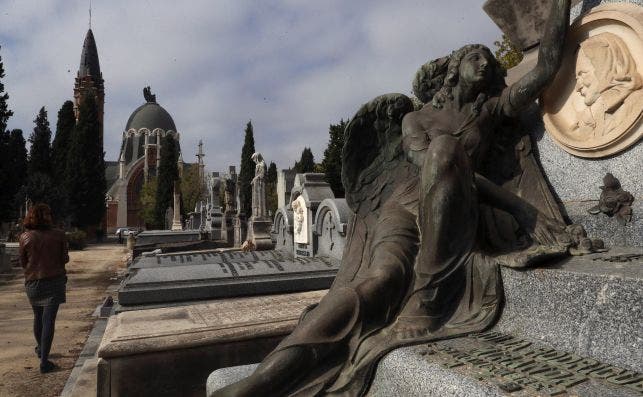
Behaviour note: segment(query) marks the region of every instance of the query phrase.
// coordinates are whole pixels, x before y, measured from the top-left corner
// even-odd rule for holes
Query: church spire
[[[101,76],[98,54],[97,48],[91,27],[87,32],[85,38],[81,55],[80,65],[77,77],[82,78],[87,76],[91,76],[95,78],[100,78]]]

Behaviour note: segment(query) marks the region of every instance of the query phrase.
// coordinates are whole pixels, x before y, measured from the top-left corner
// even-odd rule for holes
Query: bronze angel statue
[[[326,297],[302,314],[297,327],[264,360],[251,376],[212,393],[216,396],[361,396],[367,393],[378,359],[396,347],[483,331],[498,318],[502,296],[499,266],[524,267],[601,243],[587,239],[579,226],[567,226],[532,154],[529,137],[518,135],[507,121],[535,100],[559,67],[566,29],[569,22],[569,0],[555,0],[541,43],[537,67],[509,88],[504,83],[505,72],[486,46],[469,44],[447,56],[421,66],[413,83],[414,93],[425,105],[416,112],[410,99],[402,94],[382,95],[361,107],[346,128],[342,175],[347,201],[354,213],[340,270]]]

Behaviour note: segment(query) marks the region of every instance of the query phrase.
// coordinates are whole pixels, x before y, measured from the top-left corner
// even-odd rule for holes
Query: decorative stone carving
[[[251,158],[256,163],[255,172],[255,176],[252,181],[252,214],[248,223],[248,233],[247,240],[252,242],[254,249],[258,250],[273,249],[273,243],[270,235],[270,231],[272,227],[272,221],[267,216],[265,192],[265,182],[266,166],[261,153],[254,153]]]
[[[308,218],[307,220],[308,213],[305,201],[303,196],[299,196],[296,200],[292,202],[293,216],[293,228],[294,242],[296,243],[309,244],[308,233]]]
[[[600,195],[599,204],[589,209],[588,213],[595,215],[603,213],[611,217],[615,215],[620,225],[625,225],[632,219],[632,210],[631,206],[634,200],[634,198],[632,194],[622,189],[620,181],[610,173],[607,173],[603,179],[604,186],[599,187],[602,191]]]
[[[577,156],[592,158],[607,156],[623,150],[637,142],[643,135],[643,8],[632,4],[612,4],[597,8],[573,24],[565,51],[563,64],[555,80],[543,93],[542,104],[546,129],[558,144],[566,151]]]

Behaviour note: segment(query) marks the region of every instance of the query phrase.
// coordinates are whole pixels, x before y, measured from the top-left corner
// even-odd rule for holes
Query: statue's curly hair
[[[417,98],[425,104],[430,102],[434,108],[440,109],[445,101],[453,99],[453,87],[455,87],[459,78],[459,68],[462,58],[468,53],[473,50],[482,50],[489,56],[492,76],[490,83],[483,92],[480,93],[474,103],[473,110],[477,113],[488,98],[499,94],[506,86],[505,81],[506,71],[495,58],[487,46],[479,44],[474,44],[470,45],[466,45],[455,51],[451,55],[433,60],[421,66],[417,72],[413,82],[413,91]]]

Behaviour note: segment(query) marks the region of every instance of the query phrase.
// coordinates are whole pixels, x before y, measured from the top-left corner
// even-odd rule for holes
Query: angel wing
[[[342,181],[345,189],[347,202],[349,206],[356,214],[364,216],[369,212],[377,210],[388,187],[395,183],[394,176],[386,172],[398,165],[398,161],[403,161],[401,123],[405,114],[413,111],[413,103],[408,97],[402,94],[386,94],[376,98],[361,107],[346,127],[344,138],[345,142],[342,152]]]
[[[402,144],[401,121],[405,114],[413,111],[413,105],[410,99],[402,94],[386,94],[378,97],[362,106],[348,124],[345,131],[345,142],[342,153],[342,181],[344,185],[347,203],[355,214],[348,229],[346,245],[342,257],[342,265],[333,284],[333,288],[345,285],[353,279],[359,270],[364,260],[368,261],[370,246],[368,237],[373,235],[381,204],[388,199],[401,182],[406,182],[418,173],[415,166],[405,160]]]

